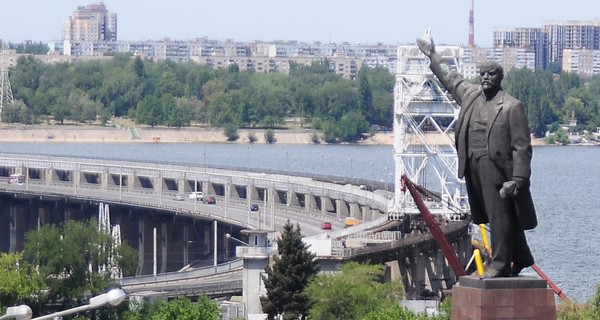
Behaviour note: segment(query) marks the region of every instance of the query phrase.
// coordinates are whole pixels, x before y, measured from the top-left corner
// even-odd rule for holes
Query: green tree
[[[2,122],[10,123],[14,123],[33,124],[33,113],[31,109],[21,100],[15,100],[11,103],[3,106],[2,111],[1,118]]]
[[[343,141],[348,142],[355,142],[361,139],[363,133],[369,132],[369,124],[364,115],[357,111],[353,110],[345,114],[340,120],[337,124],[340,134],[339,138]]]
[[[60,97],[58,101],[54,104],[50,106],[50,113],[51,115],[55,120],[61,124],[64,124],[64,120],[70,115],[71,111],[68,105],[67,98],[65,97]]]
[[[312,306],[310,310],[310,318],[315,320],[334,319],[346,320],[355,319],[361,319],[370,312],[389,309],[397,305],[399,300],[404,296],[404,289],[401,282],[397,281],[382,282],[386,266],[378,265],[361,264],[357,262],[348,262],[339,267],[341,272],[336,274],[321,274],[309,284],[305,292],[310,299]]]
[[[101,113],[102,107],[101,103],[93,100],[84,92],[80,90],[73,90],[69,96],[68,101],[68,107],[70,110],[69,118],[78,122],[92,121],[96,120],[96,117]]]
[[[288,220],[284,227],[283,231],[277,240],[279,256],[274,256],[272,265],[268,265],[265,269],[266,276],[262,276],[267,292],[266,297],[261,297],[261,301],[264,312],[268,315],[268,319],[298,319],[302,317],[306,317],[312,301],[304,291],[309,282],[319,272],[319,267],[314,254],[308,251],[308,247],[302,240],[301,230],[298,224],[294,229],[293,224]]]
[[[0,307],[12,306],[20,304],[26,304],[32,306],[39,305],[39,299],[36,298],[44,288],[42,283],[42,279],[33,267],[28,262],[24,260],[22,251],[15,253],[0,253]]]
[[[138,103],[137,108],[135,113],[136,123],[143,124],[147,124],[153,126],[163,123],[163,109],[161,105],[161,100],[157,97],[152,95],[150,96],[146,96],[143,100]]]
[[[359,78],[358,76],[359,85],[359,89],[360,103],[359,107],[361,112],[365,117],[365,118],[370,124],[374,123],[375,117],[374,107],[373,102],[373,95],[366,72],[359,72]]]
[[[555,133],[554,135],[550,135],[545,141],[549,144],[560,144],[565,145],[569,143],[570,143],[570,138],[569,140],[568,133],[562,128],[558,128]]]
[[[154,301],[150,303],[142,303],[142,305],[133,305],[131,301],[129,310],[123,311],[119,319],[128,320],[194,320],[198,319],[215,320],[220,319],[220,311],[216,303],[212,301],[206,296],[202,296],[198,298],[197,302],[193,302],[187,297],[180,296],[168,302],[160,299]]]
[[[134,252],[127,244],[122,244],[120,250],[113,250],[113,241],[110,235],[100,231],[96,221],[92,220],[83,222],[71,220],[61,226],[47,225],[26,234],[24,256],[39,268],[39,274],[43,278],[48,289],[48,296],[51,301],[69,306],[82,304],[85,294],[95,295],[103,292],[114,284],[112,278],[112,268],[106,267],[110,265],[111,256],[116,256],[116,267],[121,267],[124,275],[131,275],[136,259]]]

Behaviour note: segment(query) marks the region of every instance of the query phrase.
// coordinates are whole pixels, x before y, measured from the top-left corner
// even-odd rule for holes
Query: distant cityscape
[[[236,63],[241,70],[253,70],[257,72],[289,72],[291,63],[306,65],[327,59],[330,69],[345,78],[356,78],[361,67],[384,67],[395,73],[399,50],[397,45],[378,43],[374,45],[343,43],[300,42],[296,41],[250,42],[236,42],[232,40],[212,40],[204,37],[186,41],[175,41],[168,38],[145,41],[118,41],[117,14],[108,12],[105,4],[101,2],[78,7],[71,16],[62,21],[62,40],[48,43],[49,55],[35,57],[49,63],[107,58],[118,52],[155,60],[167,60],[179,62],[194,62],[220,69]],[[549,21],[539,28],[496,28],[493,32],[493,47],[463,46],[453,46],[461,62],[463,74],[468,78],[476,77],[479,64],[487,60],[495,60],[502,64],[506,71],[515,68],[546,69],[552,64],[566,72],[575,73],[584,78],[600,73],[600,20],[590,21]],[[16,62],[16,57],[8,59],[9,65]]]

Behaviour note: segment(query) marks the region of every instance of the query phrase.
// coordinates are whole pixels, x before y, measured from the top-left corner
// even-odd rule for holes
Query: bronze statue
[[[502,90],[503,69],[498,62],[486,61],[480,67],[481,85],[475,85],[465,80],[461,74],[442,61],[441,56],[437,53],[432,39],[417,39],[417,43],[421,51],[431,59],[430,68],[443,85],[452,95],[461,108],[455,127],[455,143],[458,154],[458,176],[465,179],[474,224],[490,223],[492,253],[491,262],[481,278],[489,278],[517,276],[523,268],[529,267],[535,262],[528,246],[524,231],[536,227],[538,221],[529,189],[530,183],[532,150],[530,132],[523,103]]]

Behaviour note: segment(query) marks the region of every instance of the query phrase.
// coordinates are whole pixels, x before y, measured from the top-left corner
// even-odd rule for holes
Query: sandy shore
[[[65,142],[100,143],[104,142],[121,143],[220,143],[228,142],[221,128],[184,128],[180,129],[168,128],[139,128],[132,130],[122,127],[79,126],[67,125],[48,125],[44,126],[0,126],[0,142]],[[322,135],[317,131],[305,129],[283,130],[274,130],[276,143],[285,144],[312,144],[314,134]],[[264,136],[265,129],[238,129],[239,139],[232,143],[249,143],[249,134],[253,133],[256,139],[255,143],[266,143]],[[371,137],[359,142],[359,144],[378,145],[393,145],[394,135],[389,133],[378,133]],[[442,145],[447,143],[441,135],[435,134],[427,134],[427,140],[435,144]],[[533,139],[532,144],[537,145],[544,144],[542,139]]]

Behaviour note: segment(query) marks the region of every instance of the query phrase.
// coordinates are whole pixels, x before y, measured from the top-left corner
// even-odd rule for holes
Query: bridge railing
[[[181,272],[175,272],[163,273],[155,275],[145,275],[132,277],[128,277],[120,279],[119,283],[124,286],[131,285],[140,285],[145,283],[166,282],[171,282],[183,280],[187,280],[191,278],[199,278],[214,277],[220,274],[243,269],[243,259],[237,259],[232,261],[214,266],[209,266],[200,268],[193,270],[189,270]]]

